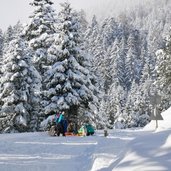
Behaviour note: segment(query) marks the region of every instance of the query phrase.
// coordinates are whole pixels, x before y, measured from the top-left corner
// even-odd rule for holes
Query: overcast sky
[[[12,25],[16,24],[18,20],[25,23],[28,21],[28,17],[31,13],[33,9],[32,8],[29,4],[32,0],[0,0],[0,27],[3,31],[4,30],[11,24]],[[98,4],[96,0],[69,0],[69,2],[71,2],[73,8],[76,9],[86,9],[84,10],[90,9],[91,12],[96,5],[98,9]],[[52,0],[54,3],[53,7],[55,8],[58,13],[59,7],[59,3],[64,2],[64,0]],[[99,3],[103,2],[103,0],[99,0]]]
[[[92,15],[96,14],[98,18],[102,20],[103,19],[107,16],[112,13],[112,14],[117,13],[127,7],[131,5],[130,1],[133,4],[144,1],[146,0],[68,0],[71,4],[72,8],[77,9],[84,9],[87,15],[88,19],[92,17]],[[23,23],[27,23],[30,15],[34,9],[28,4],[34,0],[0,0],[0,27],[3,31],[4,30],[10,25],[12,25],[16,24],[19,20]],[[54,3],[53,7],[55,8],[57,12],[59,11],[60,7],[59,3],[64,2],[64,0],[52,0]]]

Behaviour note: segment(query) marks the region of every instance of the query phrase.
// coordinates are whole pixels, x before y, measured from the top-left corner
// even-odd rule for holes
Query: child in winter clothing
[[[56,113],[58,114],[55,114],[54,120],[57,125],[60,115],[60,113]]]
[[[72,132],[73,134],[74,130],[74,124],[75,123],[71,122],[68,124],[67,131],[68,132]]]
[[[60,133],[64,134],[62,135],[65,136],[65,132],[67,132],[67,122],[64,116],[64,112],[63,112],[59,114],[57,114],[55,115],[56,129],[57,133],[58,132],[57,134],[59,137]]]
[[[70,133],[77,134],[77,128],[76,123],[72,122],[70,122],[67,128],[67,132]]]
[[[81,127],[78,131],[78,134],[85,136],[93,135],[95,131],[94,130],[93,126],[89,123],[87,123],[82,126]]]
[[[78,131],[78,135],[82,136],[86,136],[87,135],[87,131],[85,125],[81,126],[81,127]]]
[[[92,135],[93,135],[95,131],[94,130],[93,126],[89,123],[85,124],[85,125],[87,132],[87,136]]]

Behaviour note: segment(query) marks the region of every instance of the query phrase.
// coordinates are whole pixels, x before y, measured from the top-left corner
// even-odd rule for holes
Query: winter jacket
[[[78,130],[78,134],[85,135],[89,136],[87,135],[93,135],[95,131],[94,130],[93,126],[90,124],[86,124],[84,125]]]
[[[54,118],[54,120],[56,124],[60,122],[59,121],[60,114],[56,114]]]
[[[83,136],[87,135],[87,131],[85,126],[84,125],[82,126],[81,127],[78,131],[78,134],[83,135],[85,135]]]
[[[60,122],[62,125],[65,133],[66,131],[67,133],[67,128],[68,124],[66,119],[65,118],[61,119],[61,122]]]
[[[64,130],[64,132],[67,132],[67,127],[68,123],[67,125],[67,120],[65,119],[63,114],[62,113],[60,114],[56,114],[55,117],[55,123],[58,124],[59,122]]]
[[[87,133],[92,134],[95,132],[93,126],[91,124],[87,124],[85,125]]]
[[[64,121],[64,117],[63,114],[60,114],[58,121],[58,123],[62,121],[63,119]]]

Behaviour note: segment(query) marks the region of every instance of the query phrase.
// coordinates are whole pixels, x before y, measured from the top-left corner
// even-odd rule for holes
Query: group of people
[[[54,121],[55,122],[54,131],[56,136],[60,136],[61,133],[64,136],[68,134],[79,135],[86,136],[93,135],[95,131],[94,130],[93,126],[88,122],[85,123],[81,125],[82,126],[78,129],[77,130],[78,126],[76,123],[72,122],[73,121],[68,122],[65,117],[65,113],[63,112],[55,114]]]

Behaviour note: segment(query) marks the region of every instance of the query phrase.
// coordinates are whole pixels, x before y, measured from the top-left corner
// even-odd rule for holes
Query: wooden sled
[[[78,135],[71,132],[67,132],[66,131],[65,136],[78,136]]]
[[[66,131],[65,136],[86,136],[86,134],[80,133],[75,134],[71,132],[67,132]]]

